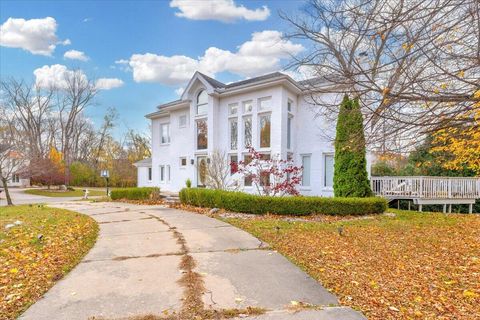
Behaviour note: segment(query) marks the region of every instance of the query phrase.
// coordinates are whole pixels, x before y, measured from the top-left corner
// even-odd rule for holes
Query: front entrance
[[[198,156],[197,159],[197,187],[204,187],[206,186],[207,166],[207,157],[205,156]]]

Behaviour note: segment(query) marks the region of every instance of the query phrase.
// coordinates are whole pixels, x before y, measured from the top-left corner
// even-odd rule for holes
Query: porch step
[[[168,195],[164,198],[164,202],[170,204],[176,204],[180,203],[180,199],[179,196],[173,195]]]

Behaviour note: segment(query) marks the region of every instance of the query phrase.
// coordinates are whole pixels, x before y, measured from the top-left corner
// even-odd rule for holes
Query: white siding
[[[191,179],[193,187],[197,185],[196,168],[197,156],[206,156],[216,150],[225,152],[229,155],[237,155],[240,161],[246,153],[243,142],[243,113],[242,102],[251,100],[253,104],[252,119],[252,144],[257,150],[270,153],[272,157],[280,156],[285,160],[290,153],[297,165],[301,165],[302,155],[310,155],[310,186],[300,186],[301,194],[312,195],[333,196],[333,188],[324,186],[325,160],[324,154],[333,154],[334,150],[333,143],[328,137],[333,137],[335,130],[335,123],[317,116],[315,109],[305,101],[303,97],[299,96],[280,85],[221,98],[209,94],[209,100],[207,120],[208,126],[208,150],[196,150],[196,129],[195,122],[199,117],[195,115],[196,97],[201,88],[210,88],[197,79],[186,94],[187,98],[191,100],[190,106],[171,111],[163,116],[152,120],[152,172],[153,176],[151,183],[145,180],[147,173],[142,173],[143,168],[139,168],[139,185],[155,185],[164,190],[173,191],[178,191],[184,187],[187,179]],[[271,97],[271,100],[271,140],[270,148],[259,148],[259,134],[258,103],[260,98]],[[235,151],[230,150],[229,107],[233,103],[238,103],[238,111],[236,117],[238,121],[238,147]],[[161,123],[170,123],[170,144],[160,144],[160,127]],[[171,174],[171,181],[160,182],[159,166],[170,166]],[[291,147],[287,150],[287,120],[289,116],[293,116],[291,126]],[[180,116],[187,115],[187,123],[185,127],[179,127]],[[187,165],[182,167],[180,162],[182,157],[187,158]],[[290,114],[287,107],[289,99],[292,103],[292,109]],[[247,192],[253,192],[253,188],[243,188]],[[332,96],[325,95],[325,99],[336,99]]]

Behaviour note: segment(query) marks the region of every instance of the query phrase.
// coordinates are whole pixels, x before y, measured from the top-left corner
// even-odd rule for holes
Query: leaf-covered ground
[[[66,210],[37,206],[16,206],[14,207],[0,207],[0,319],[14,319],[30,305],[42,296],[51,286],[76,265],[94,244],[98,233],[98,224],[88,216]]]
[[[395,211],[395,217],[385,215],[356,220],[315,222],[297,221],[287,221],[278,217],[259,217],[254,219],[228,218],[224,220],[250,232],[265,241],[305,270],[338,296],[341,303],[362,311],[370,319],[480,319],[480,215],[468,215]]]

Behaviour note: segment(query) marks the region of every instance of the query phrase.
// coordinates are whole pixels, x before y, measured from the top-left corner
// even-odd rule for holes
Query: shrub
[[[366,167],[366,155],[363,119],[358,99],[350,100],[346,94],[341,104],[337,122],[335,144],[334,175],[334,191],[335,197],[371,197],[373,194],[371,190]]]
[[[275,197],[254,195],[240,192],[195,188],[185,188],[180,191],[180,199],[182,203],[199,207],[222,208],[230,211],[257,214],[273,213],[274,214],[307,215],[316,213],[320,214],[337,215],[361,215],[383,213],[387,207],[387,203],[384,199],[375,197],[363,198],[340,198],[318,197]]]
[[[186,186],[187,188],[191,188],[192,184],[192,183],[190,179],[187,179],[186,182]]]
[[[111,191],[111,199],[114,200],[122,199],[135,200],[145,200],[149,199],[158,198],[160,193],[160,189],[156,187],[137,187],[134,188],[115,189]]]

